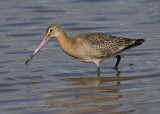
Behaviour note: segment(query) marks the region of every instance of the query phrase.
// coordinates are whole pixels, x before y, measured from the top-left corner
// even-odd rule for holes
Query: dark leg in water
[[[117,61],[115,65],[115,69],[117,69],[121,59],[121,56],[119,55],[116,56],[117,60]]]
[[[97,76],[100,77],[100,69],[101,68],[97,67]]]

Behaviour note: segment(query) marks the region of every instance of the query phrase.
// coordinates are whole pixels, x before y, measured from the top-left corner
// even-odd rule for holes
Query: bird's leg
[[[116,56],[117,60],[117,61],[115,65],[115,69],[117,69],[121,59],[121,56],[119,55]]]
[[[100,77],[100,69],[98,65],[97,70],[97,76]]]

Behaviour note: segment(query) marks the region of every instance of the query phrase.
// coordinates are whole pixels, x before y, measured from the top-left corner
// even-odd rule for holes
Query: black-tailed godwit
[[[117,68],[121,59],[121,57],[119,54],[129,49],[142,44],[145,40],[143,39],[133,39],[118,37],[106,34],[100,33],[94,33],[80,34],[75,36],[71,39],[68,39],[67,35],[64,29],[63,29],[59,26],[55,24],[52,24],[47,28],[45,37],[38,47],[34,52],[28,59],[25,63],[26,64],[31,60],[33,56],[35,56],[38,52],[47,42],[49,40],[53,38],[56,38],[58,41],[63,51],[69,55],[78,59],[84,62],[93,63],[95,63],[97,67],[97,75],[100,76],[100,69],[99,67],[100,63],[106,59],[113,57],[117,57],[117,61],[115,65],[115,68]]]

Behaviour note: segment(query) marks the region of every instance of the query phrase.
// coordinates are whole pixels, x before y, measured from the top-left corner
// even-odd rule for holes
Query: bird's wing
[[[88,44],[94,49],[97,51],[98,51],[102,54],[99,56],[107,56],[115,54],[116,55],[120,52],[122,52],[128,49],[126,48],[129,44],[130,45],[136,41],[134,39],[130,39],[126,38],[116,37],[111,35],[99,33],[89,33],[87,34],[82,34],[75,36],[78,38],[80,38]]]

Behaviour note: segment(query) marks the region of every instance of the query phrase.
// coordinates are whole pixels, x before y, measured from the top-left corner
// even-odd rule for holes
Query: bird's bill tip
[[[25,63],[25,65],[27,65],[29,61],[29,58]]]
[[[26,66],[30,60],[31,60],[34,55],[32,54],[25,63]]]

